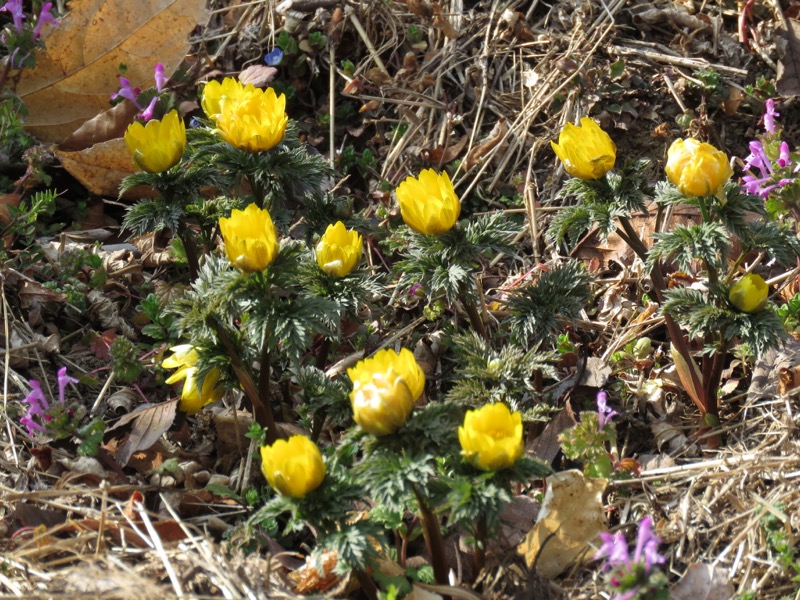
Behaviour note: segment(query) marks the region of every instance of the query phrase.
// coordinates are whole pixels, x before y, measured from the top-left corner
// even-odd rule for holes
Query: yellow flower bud
[[[288,121],[288,116],[285,111],[286,97],[282,94],[278,97],[272,88],[262,90],[250,84],[244,85],[232,78],[227,78],[221,83],[215,81],[209,82],[204,88],[201,103],[206,114],[216,125],[216,130],[224,140],[236,148],[249,152],[261,152],[271,149],[282,141]]]
[[[616,156],[616,146],[607,133],[592,119],[588,117],[582,117],[579,126],[568,122],[560,133],[558,143],[551,142],[551,147],[562,162],[567,173],[574,177],[587,180],[599,179],[614,167]]]
[[[522,418],[519,412],[512,413],[504,403],[487,404],[480,409],[468,411],[465,417],[463,426],[459,427],[458,434],[464,458],[476,467],[485,471],[498,471],[512,466],[524,453]]]
[[[275,228],[271,218],[267,210],[258,208],[254,203],[247,206],[245,211],[234,209],[229,218],[220,218],[220,228],[225,244],[225,249],[229,260],[235,267],[244,272],[260,272],[273,262],[279,251],[279,245]]]
[[[308,438],[302,435],[294,435],[287,440],[279,439],[270,446],[261,447],[262,471],[270,486],[283,495],[295,498],[301,498],[319,487],[325,478],[326,468],[320,451],[316,444]]]
[[[684,196],[720,196],[723,192],[724,186],[732,176],[732,172],[727,155],[710,144],[701,142],[695,139],[690,138],[675,140],[668,150],[665,170],[668,178]]]
[[[361,361],[347,372],[354,385],[350,397],[356,423],[369,433],[376,436],[383,436],[393,433],[405,423],[424,388],[425,378],[411,351],[404,348],[398,353],[390,349],[381,350],[372,357]]]
[[[753,273],[744,276],[730,288],[729,297],[730,302],[740,311],[748,313],[755,313],[760,311],[766,307],[769,291],[768,285],[762,277]]]
[[[344,224],[340,221],[335,224],[329,225],[316,247],[316,257],[319,267],[329,275],[336,277],[345,277],[357,267],[362,251],[363,238],[356,230],[347,230]]]
[[[434,235],[446,232],[454,226],[460,214],[460,201],[446,172],[438,174],[432,169],[426,169],[419,174],[419,178],[408,177],[395,189],[402,217],[405,223],[411,228],[421,234]]]
[[[219,386],[220,371],[216,368],[210,369],[202,381],[202,387],[198,387],[196,362],[197,364],[199,357],[195,349],[189,343],[169,348],[174,353],[162,361],[161,366],[168,369],[179,369],[167,379],[166,383],[170,385],[182,380],[184,381],[180,402],[180,409],[189,414],[196,414],[203,406],[221,398],[224,392],[223,387]]]
[[[141,169],[153,173],[160,173],[167,170],[179,162],[186,145],[186,136],[185,125],[178,115],[177,111],[173,110],[160,120],[152,119],[145,125],[135,121],[128,127],[124,136],[125,141],[134,161]]]

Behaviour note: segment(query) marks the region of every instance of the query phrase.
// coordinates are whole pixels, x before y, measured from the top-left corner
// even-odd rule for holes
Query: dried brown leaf
[[[467,170],[478,164],[490,152],[502,142],[509,130],[508,124],[505,118],[501,118],[494,126],[487,138],[473,147],[466,157],[465,166]]]
[[[146,450],[158,441],[162,434],[166,432],[174,421],[178,399],[173,400],[153,405],[142,405],[133,412],[122,417],[109,431],[119,428],[133,421],[133,427],[127,439],[118,450],[116,456],[117,465],[124,467],[135,452]]]
[[[22,71],[16,91],[30,112],[25,126],[35,135],[46,142],[58,142],[77,130],[84,122],[108,108],[110,95],[118,89],[119,64],[126,64],[126,76],[134,87],[145,87],[152,85],[154,65],[161,61],[167,73],[172,73],[184,58],[189,48],[188,34],[206,19],[205,2],[201,0],[141,0],[135,4],[110,0],[72,0],[69,12],[45,39],[46,49],[37,54],[37,63],[35,69]]]

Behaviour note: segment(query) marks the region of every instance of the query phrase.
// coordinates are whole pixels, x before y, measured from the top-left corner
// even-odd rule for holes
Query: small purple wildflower
[[[77,384],[78,380],[68,376],[66,367],[62,367],[57,374],[57,378],[59,389],[59,403],[64,406],[66,402],[65,394],[67,385],[71,384]]]
[[[43,4],[35,26],[33,32],[33,38],[38,40],[41,36],[41,32],[44,25],[49,23],[54,25],[58,25],[58,21],[54,17],[51,12],[52,4],[50,1]]]
[[[599,534],[603,543],[594,556],[595,559],[605,559],[603,570],[610,572],[608,580],[612,587],[621,592],[612,596],[613,600],[628,600],[635,597],[652,597],[647,595],[648,587],[653,581],[650,576],[654,566],[665,563],[666,558],[658,553],[659,537],[653,534],[651,517],[645,517],[639,524],[636,546],[632,557],[629,552],[627,541],[621,532],[613,535],[605,532]]]
[[[141,90],[138,88],[132,88],[130,82],[126,77],[121,76],[119,77],[120,87],[119,91],[111,95],[111,99],[114,100],[121,98],[127,99],[133,103],[139,108],[142,109],[141,105],[138,103],[137,98]]]
[[[599,428],[603,429],[607,423],[609,423],[612,417],[616,416],[618,413],[612,409],[607,404],[607,393],[601,390],[597,395],[598,421]]]
[[[422,285],[419,283],[415,283],[409,288],[408,292],[408,296],[411,297],[418,295],[422,292]]]
[[[764,126],[767,133],[772,134],[776,133],[776,127],[775,118],[780,116],[780,113],[776,112],[774,99],[766,99],[765,106],[765,111],[763,117]]]
[[[604,532],[599,534],[603,543],[594,556],[595,559],[605,558],[606,562],[604,566],[606,570],[618,565],[622,565],[626,567],[630,568],[631,564],[627,542],[623,533],[619,532],[615,534]]]
[[[12,16],[14,28],[19,32],[21,32],[23,28],[23,20],[27,18],[24,12],[22,0],[8,0],[0,9],[0,11],[9,12]]]
[[[21,424],[25,426],[30,434],[39,433],[53,435],[58,435],[63,424],[57,427],[56,432],[46,424],[56,421],[60,422],[64,415],[70,418],[75,414],[71,407],[67,407],[66,394],[66,388],[71,383],[77,383],[76,379],[68,376],[66,366],[58,370],[57,378],[59,391],[58,396],[58,401],[53,403],[49,402],[44,393],[39,382],[35,380],[30,380],[31,391],[23,400],[28,406],[28,411],[20,420]]]
[[[157,95],[156,97],[152,98],[148,106],[140,113],[136,116],[145,121],[149,121],[153,118],[155,109],[158,99]]]

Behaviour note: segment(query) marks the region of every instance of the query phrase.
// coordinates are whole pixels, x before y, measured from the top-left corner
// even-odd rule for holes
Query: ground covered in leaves
[[[649,158],[652,180],[662,179],[666,150],[676,137],[704,138],[733,157],[744,157],[761,124],[765,99],[779,97],[783,138],[796,148],[800,81],[799,5],[783,2],[481,1],[213,1],[174,16],[146,42],[154,44],[173,26],[192,42],[177,57],[161,50],[182,114],[201,116],[196,95],[204,82],[231,75],[273,86],[285,95],[301,141],[337,169],[329,183],[345,217],[355,212],[378,228],[399,220],[393,190],[402,179],[425,168],[449,169],[466,215],[503,213],[521,226],[512,251],[482,263],[478,288],[489,335],[502,336],[503,297],[566,254],[583,263],[592,275],[592,300],[576,319],[558,323],[562,345],[552,378],[511,388],[516,393],[542,392],[530,409],[527,451],[560,471],[577,467],[562,455],[558,438],[605,388],[616,411],[618,460],[628,459],[632,477],[612,480],[601,493],[608,530],[631,532],[640,514],[650,514],[667,560],[664,569],[678,598],[695,598],[712,589],[721,597],[795,598],[799,565],[794,545],[800,525],[797,346],[793,343],[754,359],[734,354],[721,378],[721,445],[712,449],[697,432],[697,411],[684,391],[669,356],[664,320],[648,300],[653,288],[642,264],[619,236],[591,232],[568,246],[550,242],[544,233],[563,202],[556,197],[565,176],[549,145],[564,124],[589,114],[612,136],[619,157]],[[167,348],[172,317],[159,308],[190,284],[186,264],[166,233],[131,238],[118,225],[137,194],[117,200],[119,181],[132,168],[115,163],[122,128],[98,143],[96,124],[81,132],[78,126],[106,109],[116,78],[90,104],[68,109],[21,79],[16,91],[31,108],[29,132],[48,143],[23,159],[0,155],[0,174],[11,184],[1,198],[13,206],[46,186],[61,192],[50,215],[6,233],[3,275],[3,415],[0,462],[0,591],[10,598],[201,598],[360,597],[356,577],[320,574],[307,559],[312,536],[295,536],[293,548],[267,536],[253,540],[240,526],[253,511],[254,490],[263,487],[254,441],[245,436],[253,420],[237,393],[188,418],[176,413],[176,396],[158,365]],[[462,532],[447,532],[448,566],[459,591],[429,585],[427,593],[469,598],[601,598],[602,574],[591,560],[553,571],[552,585],[516,551],[536,519],[543,489],[540,482],[521,488],[503,518],[501,535],[488,545],[483,571],[472,573],[472,552]],[[470,393],[455,371],[449,333],[471,328],[464,311],[422,300],[388,280],[384,313],[344,324],[342,341],[323,351],[318,339],[307,359],[329,352],[320,368],[339,376],[369,348],[411,347],[428,378],[428,399],[438,400],[457,389]],[[66,392],[106,426],[92,453],[68,440],[42,444],[19,425],[32,378],[57,391],[56,371],[64,365],[77,381]],[[287,434],[321,426],[323,440],[337,440],[341,429],[287,414],[281,420]],[[778,304],[797,293],[796,271],[771,271]],[[404,567],[421,569],[428,561],[421,544],[410,545]],[[633,222],[643,240],[656,230],[655,217],[642,215]],[[282,381],[273,392],[294,407],[299,392]],[[389,250],[370,241],[370,261],[392,260]],[[674,211],[675,223],[695,219],[692,207]],[[636,341],[648,336],[653,351],[636,354]],[[395,562],[386,560],[384,576],[398,576]]]

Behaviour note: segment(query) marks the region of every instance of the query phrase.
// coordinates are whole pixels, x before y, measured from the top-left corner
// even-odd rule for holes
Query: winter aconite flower
[[[363,238],[356,230],[347,230],[344,224],[340,221],[335,224],[329,225],[316,247],[316,257],[319,267],[329,275],[336,277],[345,277],[357,267],[362,251]]]
[[[504,403],[496,403],[487,405],[477,410],[468,411],[465,417],[463,426],[459,427],[458,434],[464,458],[478,468],[485,471],[498,471],[512,466],[522,455],[524,451],[522,418],[519,412],[512,413]]]
[[[262,471],[270,486],[283,495],[295,498],[302,498],[320,486],[325,478],[326,468],[320,450],[313,441],[303,435],[294,435],[287,440],[279,439],[270,446],[261,447]]]
[[[177,111],[173,110],[160,120],[151,120],[145,125],[135,122],[129,126],[125,134],[124,138],[136,164],[143,170],[153,173],[160,173],[170,168],[179,162],[186,145],[186,136],[185,125],[178,115]]]
[[[579,126],[568,122],[560,133],[558,143],[551,142],[551,146],[558,157],[562,162],[567,173],[574,177],[588,180],[599,179],[615,166],[616,154],[616,146],[607,133],[592,119],[588,117],[582,117]]]
[[[449,230],[454,226],[460,214],[460,201],[446,172],[439,174],[432,169],[427,169],[420,172],[418,179],[410,175],[395,189],[402,217],[405,223],[412,229],[422,234],[433,235],[440,234]]]
[[[220,398],[223,394],[223,388],[218,385],[220,374],[218,369],[213,368],[208,371],[202,381],[202,387],[198,387],[199,384],[196,365],[199,359],[197,351],[188,343],[170,348],[173,354],[162,361],[161,366],[168,369],[179,369],[165,381],[170,385],[182,380],[184,381],[180,402],[180,409],[189,414],[195,414],[204,406]]]
[[[215,81],[208,82],[203,91],[202,106],[207,116],[215,123],[217,130],[223,139],[238,149],[250,152],[261,152],[271,149],[282,141],[288,121],[288,116],[285,111],[286,99],[284,94],[277,96],[272,88],[262,90],[250,84],[244,85],[232,78],[225,78],[222,83]]]
[[[744,276],[732,286],[729,292],[729,300],[736,308],[743,312],[750,313],[755,313],[761,311],[766,305],[769,292],[768,286],[762,277],[753,273]]]
[[[256,204],[252,203],[243,210],[234,209],[229,218],[220,218],[220,228],[225,244],[226,253],[230,262],[238,269],[244,272],[260,272],[273,262],[279,251],[276,229],[267,210],[258,208]]]
[[[356,423],[369,433],[378,437],[393,433],[405,423],[424,388],[425,378],[411,351],[405,348],[398,353],[390,349],[385,349],[378,352],[372,357],[361,361],[347,372],[354,385],[350,397]]]
[[[690,138],[675,140],[668,150],[665,170],[669,180],[686,196],[717,196],[721,194],[725,185],[732,176],[732,172],[727,155],[710,144]]]

